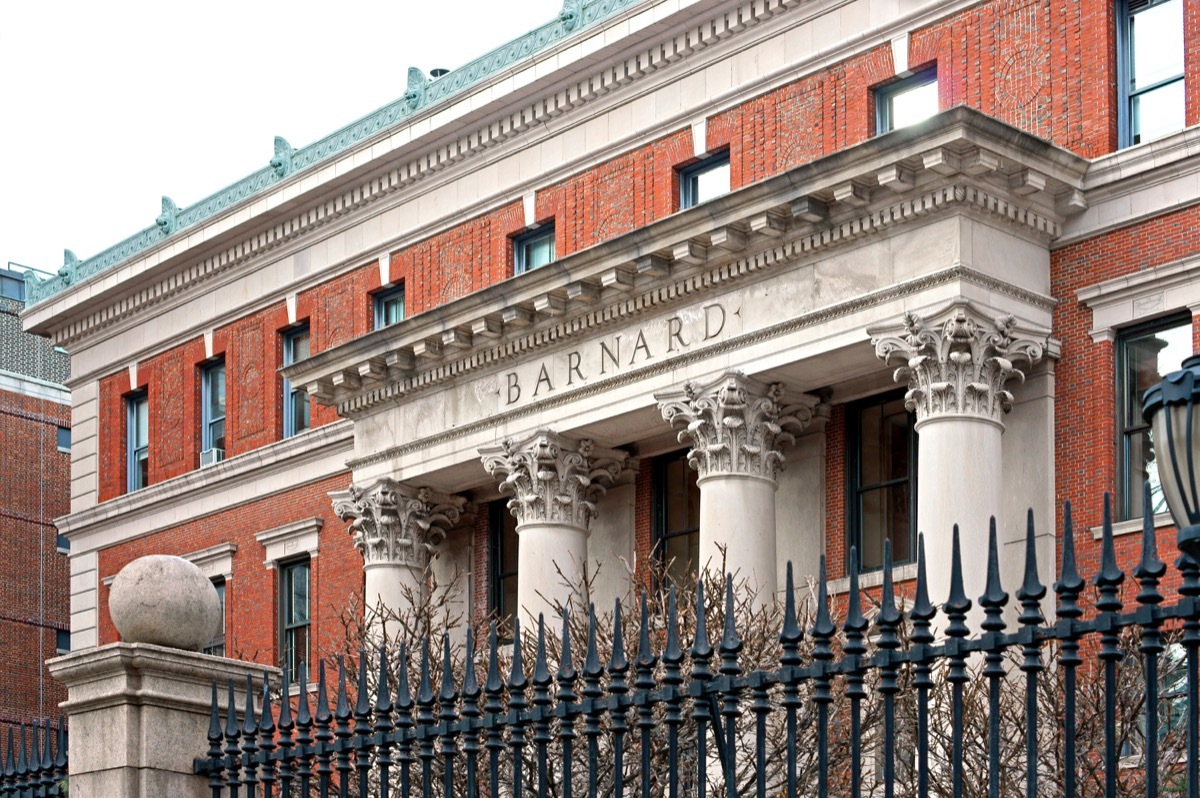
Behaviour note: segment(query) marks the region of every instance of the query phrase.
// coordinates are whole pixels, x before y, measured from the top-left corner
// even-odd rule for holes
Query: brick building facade
[[[997,515],[1007,583],[1015,584],[1027,507],[1033,507],[1047,580],[1065,500],[1074,501],[1077,529],[1097,526],[1101,492],[1114,492],[1122,534],[1137,525],[1141,475],[1154,473],[1131,395],[1200,344],[1200,243],[1197,239],[1200,2],[783,0],[588,0],[523,38],[432,82],[414,71],[403,99],[303,150],[279,145],[270,166],[192,208],[166,207],[154,226],[32,288],[24,325],[71,352],[74,442],[70,512],[58,522],[72,543],[71,631],[76,648],[116,640],[105,603],[108,580],[136,555],[164,551],[192,557],[225,591],[224,652],[271,663],[336,650],[345,609],[390,596],[426,564],[459,580],[462,604],[476,615],[538,610],[562,595],[550,565],[583,560],[602,569],[591,598],[610,601],[630,564],[655,555],[702,562],[724,546],[742,574],[775,591],[785,560],[813,574],[823,553],[834,577],[845,577],[851,544],[877,575],[884,539],[895,547],[900,579],[912,579],[917,529],[927,534],[931,559],[945,564],[951,523],[961,523],[970,557],[980,557],[989,515]],[[1081,569],[1094,568],[1099,546],[1081,533]],[[493,507],[513,497],[516,527]],[[1136,536],[1122,535],[1120,552],[1132,559]]]
[[[0,268],[0,441],[3,445],[6,475],[0,490],[0,539],[6,552],[0,563],[0,730],[58,714],[57,704],[65,698],[65,691],[47,672],[42,662],[69,645],[69,562],[52,520],[68,512],[70,473],[70,397],[64,385],[69,373],[68,357],[45,339],[23,332],[19,316],[24,306],[24,283],[22,274]]]

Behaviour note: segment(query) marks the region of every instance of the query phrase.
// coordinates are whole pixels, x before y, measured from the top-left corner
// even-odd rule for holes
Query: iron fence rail
[[[0,766],[0,798],[55,798],[66,795],[64,784],[67,777],[68,754],[67,731],[61,718],[57,727],[52,726],[47,718],[42,724],[21,725],[15,740],[13,729],[9,728],[6,747]]]
[[[1116,564],[1111,517],[1106,497],[1100,568],[1091,581],[1098,597],[1085,618],[1069,503],[1065,509],[1060,573],[1053,585],[1057,620],[1048,624],[1040,608],[1048,590],[1039,577],[1031,513],[1026,536],[1024,578],[1016,593],[1016,628],[1007,628],[994,521],[990,530],[985,591],[978,601],[981,634],[971,637],[958,530],[954,529],[950,594],[938,608],[928,595],[924,543],[920,540],[914,601],[904,611],[897,605],[887,545],[879,606],[870,624],[861,607],[856,550],[850,548],[848,605],[840,629],[832,622],[823,557],[815,613],[807,629],[800,626],[790,563],[777,666],[743,672],[731,579],[726,577],[724,626],[714,642],[706,629],[703,585],[696,590],[696,635],[686,652],[679,637],[674,591],[670,592],[664,646],[653,648],[643,595],[640,639],[633,661],[626,656],[619,606],[614,621],[611,660],[600,664],[594,609],[590,617],[582,670],[575,668],[569,624],[564,617],[560,661],[552,674],[541,621],[532,673],[527,675],[520,645],[514,645],[509,677],[502,680],[495,625],[490,629],[487,676],[481,686],[475,672],[473,642],[468,634],[467,669],[458,683],[453,676],[449,640],[443,638],[441,679],[435,694],[428,638],[422,644],[419,685],[413,694],[403,648],[396,691],[389,690],[387,652],[380,650],[378,688],[369,694],[366,653],[360,651],[355,702],[349,702],[345,662],[339,657],[336,696],[331,704],[324,663],[319,664],[315,714],[302,690],[295,712],[285,698],[276,712],[265,684],[260,698],[248,683],[240,721],[232,681],[227,685],[229,709],[222,724],[214,682],[208,754],[197,759],[196,771],[208,777],[213,798],[328,795],[443,796],[574,797],[576,752],[582,736],[586,798],[596,798],[602,779],[613,798],[681,798],[683,791],[704,798],[712,785],[737,798],[739,756],[754,759],[753,798],[798,797],[797,747],[816,746],[816,798],[829,798],[832,768],[848,776],[850,798],[862,798],[864,783],[862,704],[874,691],[882,703],[881,795],[894,798],[897,773],[896,701],[902,693],[915,694],[916,742],[911,758],[918,798],[931,794],[931,767],[950,771],[949,794],[964,795],[964,687],[971,678],[971,663],[982,660],[987,689],[988,798],[999,798],[1001,790],[1001,684],[1015,677],[1005,654],[1017,653],[1016,670],[1024,674],[1025,794],[1038,798],[1038,737],[1049,723],[1062,724],[1063,798],[1079,795],[1075,704],[1080,666],[1095,667],[1104,681],[1103,795],[1117,798],[1120,762],[1116,724],[1117,670],[1123,629],[1137,628],[1145,667],[1145,798],[1158,798],[1158,680],[1164,627],[1181,627],[1187,678],[1186,753],[1176,765],[1186,771],[1186,798],[1198,798],[1198,650],[1200,646],[1200,565],[1185,556],[1176,564],[1182,578],[1178,599],[1167,607],[1159,587],[1168,567],[1159,559],[1153,518],[1145,518],[1139,561],[1132,574],[1140,591],[1127,611],[1120,596],[1125,575]],[[1058,645],[1063,688],[1063,718],[1038,718],[1038,692],[1047,642]],[[930,698],[938,671],[951,691],[949,749],[930,745]],[[785,734],[783,775],[772,771],[767,752],[767,726],[781,714]],[[830,762],[830,720],[849,725],[848,761]],[[797,712],[815,704],[815,739],[799,739]],[[651,754],[665,728],[666,773],[652,773]],[[637,742],[637,778],[626,784],[630,737]],[[559,775],[552,785],[552,750]],[[1085,663],[1083,652],[1095,653],[1095,664]],[[934,619],[945,622],[935,636]]]

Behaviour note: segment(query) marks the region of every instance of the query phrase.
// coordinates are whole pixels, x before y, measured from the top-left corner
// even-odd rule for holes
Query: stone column
[[[549,619],[560,616],[556,607],[572,604],[579,611],[587,597],[578,595],[588,558],[587,542],[591,520],[597,516],[596,503],[607,487],[617,480],[628,465],[629,453],[597,447],[592,440],[574,441],[551,431],[541,430],[524,439],[480,448],[481,459],[489,474],[501,479],[500,492],[512,496],[507,506],[517,519],[518,549],[518,604],[522,622],[535,621],[539,612]]]
[[[368,616],[380,608],[396,611],[408,609],[425,597],[426,573],[430,558],[449,529],[458,523],[466,504],[464,498],[399,483],[391,478],[381,478],[368,487],[353,484],[348,491],[332,494],[334,512],[343,520],[350,521],[350,531],[355,546],[363,556],[365,577],[364,603]]]
[[[1028,367],[1042,358],[1045,343],[1016,337],[1014,316],[1002,315],[989,320],[965,302],[958,302],[938,322],[927,322],[915,313],[906,313],[898,331],[871,331],[876,354],[886,362],[900,361],[894,379],[907,385],[906,408],[915,413],[919,444],[917,480],[917,529],[925,533],[931,600],[943,603],[949,592],[951,537],[954,524],[959,524],[964,562],[965,590],[973,602],[983,593],[989,522],[993,515],[1002,529],[1002,416],[1012,408],[1013,396],[1004,386],[1009,379],[1024,380],[1024,373],[1016,364]],[[1016,584],[1004,586],[1014,591]]]
[[[786,398],[783,384],[766,384],[731,370],[709,384],[688,383],[682,388],[655,394],[664,419],[680,429],[679,440],[693,445],[687,462],[699,473],[700,502],[699,567],[721,569],[721,564],[738,579],[746,579],[765,603],[775,591],[777,573],[775,499],[777,476],[785,461],[781,451],[811,420],[819,400],[809,396]]]

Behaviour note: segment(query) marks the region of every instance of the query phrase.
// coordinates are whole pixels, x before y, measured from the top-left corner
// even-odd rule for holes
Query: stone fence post
[[[222,722],[227,711],[227,680],[234,679],[239,707],[244,700],[247,676],[253,680],[255,695],[261,697],[263,675],[278,683],[279,669],[150,644],[122,642],[73,653],[48,661],[51,675],[66,686],[69,698],[62,706],[70,722],[69,787],[71,798],[141,798],[151,796],[205,797],[211,795],[206,778],[193,773],[193,761],[207,752],[213,680],[217,681]]]
[[[205,798],[211,794],[207,779],[194,773],[194,760],[208,753],[213,682],[218,683],[218,704],[223,721],[228,711],[229,680],[243,702],[249,679],[252,695],[262,698],[264,678],[278,685],[279,669],[198,653],[220,629],[220,602],[211,583],[195,565],[179,557],[152,555],[129,562],[116,576],[109,594],[109,612],[123,642],[76,652],[47,661],[51,675],[67,687],[68,699],[61,705],[69,720],[70,736],[68,775],[70,798],[147,798],[154,796]]]

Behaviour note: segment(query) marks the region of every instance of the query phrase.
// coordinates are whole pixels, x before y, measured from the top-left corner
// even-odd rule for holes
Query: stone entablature
[[[597,514],[596,503],[610,485],[619,479],[628,466],[630,455],[626,452],[604,448],[587,439],[576,441],[548,430],[541,430],[524,439],[507,440],[500,444],[479,449],[483,464],[488,473],[500,480],[500,493],[512,496],[508,507],[517,518],[519,527],[529,524],[562,524],[586,531]]]
[[[406,565],[423,570],[449,530],[459,522],[467,505],[466,498],[439,493],[427,487],[413,487],[389,478],[383,478],[366,487],[353,483],[347,491],[332,494],[333,510],[338,517],[351,523],[349,530],[356,549],[362,554],[365,564],[389,563]]]
[[[799,397],[791,401],[782,383],[767,384],[732,370],[705,384],[688,382],[682,388],[656,394],[664,420],[679,430],[679,442],[692,444],[687,461],[698,473],[701,480],[718,475],[739,475],[756,477],[774,482],[785,461],[782,448],[795,442],[795,435],[803,431],[812,420],[819,401],[816,397]]]

